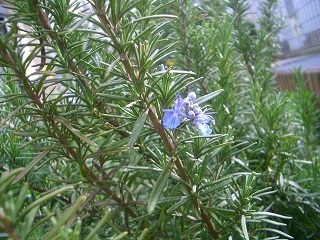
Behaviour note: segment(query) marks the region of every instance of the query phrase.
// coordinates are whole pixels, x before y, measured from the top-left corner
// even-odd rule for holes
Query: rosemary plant
[[[256,30],[254,36],[245,26],[246,1],[126,0],[16,0],[7,3],[9,14],[5,23],[9,31],[0,38],[1,93],[0,98],[0,165],[2,174],[0,180],[0,238],[20,239],[264,239],[293,238],[292,212],[281,210],[280,198],[289,194],[283,184],[290,185],[294,179],[290,175],[294,169],[306,166],[295,159],[306,156],[296,149],[302,140],[306,149],[311,149],[316,128],[305,126],[305,131],[296,130],[290,123],[301,116],[299,125],[307,124],[302,115],[289,115],[285,110],[290,99],[287,95],[274,92],[274,74],[271,67],[274,62],[273,35],[265,35],[264,29]],[[313,215],[317,210],[318,176],[315,169],[313,173],[314,188],[306,190],[313,198]],[[319,226],[315,224],[307,234],[319,234]],[[270,15],[265,28],[269,28],[275,23]],[[301,135],[304,140],[290,135],[290,129]],[[284,198],[284,205],[290,206],[289,198]],[[316,167],[319,159],[315,157],[312,164]],[[263,17],[271,11],[266,8]]]

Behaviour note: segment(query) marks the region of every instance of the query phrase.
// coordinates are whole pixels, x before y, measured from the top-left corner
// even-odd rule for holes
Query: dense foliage
[[[14,0],[8,6],[10,13],[6,22],[9,31],[0,38],[1,93],[0,100],[0,238],[19,239],[251,239],[320,239],[319,162],[318,110],[316,98],[304,87],[302,75],[298,70],[295,74],[297,92],[289,94],[277,91],[273,68],[277,54],[277,33],[279,29],[279,20],[275,12],[277,0],[262,0],[260,28],[256,29],[246,16],[248,5],[245,0],[214,1],[160,0]],[[182,106],[185,111],[202,109],[204,122],[183,114]],[[197,104],[195,108],[185,107],[186,96],[197,96],[189,104]]]

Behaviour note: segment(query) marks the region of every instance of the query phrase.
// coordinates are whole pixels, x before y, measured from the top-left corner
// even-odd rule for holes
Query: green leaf
[[[40,204],[55,197],[60,194],[66,191],[70,190],[74,188],[73,186],[66,186],[52,192],[44,196],[33,202],[25,208],[23,212],[20,215],[16,222],[20,222],[23,217],[35,207]]]
[[[302,197],[318,197],[320,194],[320,192],[317,192],[313,193],[298,193],[297,195],[301,196]]]
[[[9,121],[9,119],[13,117],[14,115],[28,104],[29,103],[26,103],[20,106],[7,116],[0,124],[0,128]]]
[[[131,160],[134,160],[134,147],[133,149],[134,144],[138,138],[144,126],[144,124],[148,115],[148,113],[149,109],[145,110],[147,111],[142,112],[136,121],[132,131],[131,137],[130,137],[128,145],[130,154],[129,155]]]
[[[25,202],[25,198],[27,194],[27,192],[29,189],[29,185],[28,183],[24,183],[24,184],[21,188],[17,199],[16,202],[15,207],[15,211],[16,211],[14,215],[17,216],[18,214],[18,213],[22,207]]]
[[[36,217],[39,210],[39,206],[35,206],[26,217],[22,228],[20,231],[21,236],[28,236],[30,231],[31,231],[33,224],[34,226],[35,221],[35,217]],[[27,239],[26,237],[25,239]]]
[[[140,235],[137,240],[143,240],[148,239],[148,234],[147,236],[148,232],[148,228],[145,228]]]
[[[238,213],[235,212],[235,210],[224,209],[222,208],[208,207],[204,207],[202,208],[208,212],[213,213],[220,213],[221,215],[228,216],[234,216]]]
[[[4,191],[9,187],[14,180],[17,174],[19,174],[22,170],[23,172],[23,168],[18,168],[8,172],[6,172],[1,175],[0,182],[0,197]]]
[[[94,228],[95,229],[91,230],[89,234],[84,240],[90,240],[94,238],[94,237],[100,229],[100,227],[101,229],[110,217],[111,215],[111,209],[108,209],[106,213],[103,217]]]
[[[30,229],[29,229],[28,233],[24,236],[26,240],[27,238],[28,240],[29,235],[31,234],[38,228],[48,221],[49,221],[49,219],[53,217],[54,214],[52,213],[50,214],[49,214],[40,220],[34,223]],[[35,208],[33,209],[35,209],[39,208],[37,207]]]
[[[247,231],[246,220],[245,215],[242,215],[241,218],[241,225],[242,231],[244,235],[244,239],[247,240],[249,240],[248,229]]]
[[[145,110],[147,111],[142,112],[136,121],[136,122],[133,128],[131,137],[130,138],[128,145],[129,148],[132,148],[134,144],[138,138],[144,126],[144,124],[148,115],[148,113],[149,109]]]
[[[214,92],[208,94],[196,99],[195,102],[195,103],[200,105],[201,103],[205,102],[214,98],[220,94],[225,90],[221,89],[219,90],[218,90]]]
[[[51,150],[46,150],[42,152],[30,163],[29,163],[27,167],[25,167],[23,171],[17,176],[13,182],[13,184],[15,184],[20,181],[23,177],[27,175],[30,170],[38,163],[47,155],[49,154]]]
[[[142,17],[137,19],[135,19],[129,23],[123,26],[123,28],[127,27],[127,25],[138,22],[142,21],[147,20],[158,18],[174,19],[178,19],[178,17],[174,15],[162,14],[157,14],[159,15],[154,15]]]
[[[258,228],[260,229],[256,229],[256,231],[261,231],[265,232],[266,231],[276,233],[281,235],[290,239],[293,239],[293,237],[281,231],[275,229],[265,228]]]
[[[184,196],[180,198],[182,199],[173,205],[168,209],[167,208],[167,213],[173,212],[174,211],[181,206],[187,203],[190,199],[188,196]]]
[[[194,224],[183,232],[182,233],[181,235],[186,236],[194,236],[195,232],[199,231],[200,228],[201,230],[202,223],[192,223]],[[190,238],[193,239],[195,238]]]
[[[164,189],[169,178],[171,172],[173,168],[174,164],[173,162],[169,162],[164,168],[157,181],[150,195],[147,208],[148,214],[150,214],[153,212],[160,197],[162,192]]]
[[[270,212],[253,212],[252,215],[259,215],[266,216],[270,216],[286,219],[292,219],[292,217],[285,216]]]
[[[56,76],[56,74],[54,72],[50,71],[36,71],[32,73],[27,77],[29,77],[35,75],[41,75],[52,76]]]
[[[127,236],[128,232],[124,231],[126,232],[123,232],[115,237],[115,238],[112,239],[114,240],[119,240]]]
[[[171,4],[174,3],[174,0],[172,1],[168,1],[170,2],[163,3],[158,6],[156,6],[155,10],[154,8],[151,14],[154,14],[159,11],[167,7]]]
[[[274,221],[269,219],[258,219],[262,222],[264,222],[278,226],[286,226],[286,224],[281,222]]]
[[[128,137],[123,139],[122,139],[118,141],[113,142],[107,145],[104,149],[106,152],[115,151],[122,151],[124,150],[120,148],[124,146],[129,142],[130,138]],[[126,149],[127,151],[127,148]]]
[[[79,138],[85,142],[95,147],[99,146],[91,140],[78,130],[73,127],[72,126],[70,122],[64,118],[58,116],[54,118],[56,119],[61,123],[70,131]]]
[[[207,138],[211,140],[216,140],[223,137],[227,136],[227,134],[211,134],[213,135],[203,136],[193,136],[188,138],[182,139],[180,140],[178,144],[181,145],[188,143],[188,140],[191,144],[192,143],[197,139]]]
[[[75,31],[80,27],[82,26],[84,22],[85,22],[91,17],[95,14],[94,13],[91,13],[87,14],[87,15],[83,17],[70,28],[68,30],[58,33],[58,35],[64,35],[68,33],[71,33]],[[77,15],[76,13],[75,15]],[[79,14],[78,16],[80,16]]]
[[[58,219],[57,223],[54,225],[45,237],[44,240],[49,240],[53,238],[55,236],[59,235],[60,229],[79,209],[84,202],[85,202],[86,196],[80,196],[76,202],[63,214],[61,219]]]

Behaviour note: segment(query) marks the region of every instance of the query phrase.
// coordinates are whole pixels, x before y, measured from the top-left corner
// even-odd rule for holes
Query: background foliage
[[[295,71],[297,92],[288,94],[276,90],[273,68],[277,53],[277,35],[280,20],[274,12],[278,3],[274,0],[262,1],[260,28],[256,29],[246,18],[247,2],[243,0],[215,1],[105,0],[72,1],[66,0],[15,0],[9,6],[11,14],[7,18],[8,33],[0,38],[1,91],[0,100],[0,165],[2,174],[0,180],[0,237],[12,239],[281,239],[320,239],[319,198],[319,148],[317,99],[304,86],[300,70]],[[161,121],[164,109],[172,108],[179,91],[184,97],[191,91],[195,91],[202,106],[215,118],[214,134],[203,137],[192,127],[184,123],[175,130],[164,129]]]

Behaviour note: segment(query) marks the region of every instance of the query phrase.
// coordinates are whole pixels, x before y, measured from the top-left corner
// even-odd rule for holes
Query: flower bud
[[[188,100],[193,102],[196,98],[196,93],[194,92],[190,92],[187,96]]]
[[[193,107],[193,103],[190,101],[185,101],[183,104],[185,108],[186,112],[190,109],[194,108]]]
[[[190,110],[190,111],[187,112],[187,118],[192,119],[195,117],[195,113],[194,112]]]
[[[195,107],[194,109],[193,107],[193,112],[196,114],[194,115],[198,115],[202,113],[202,111],[199,107]]]

